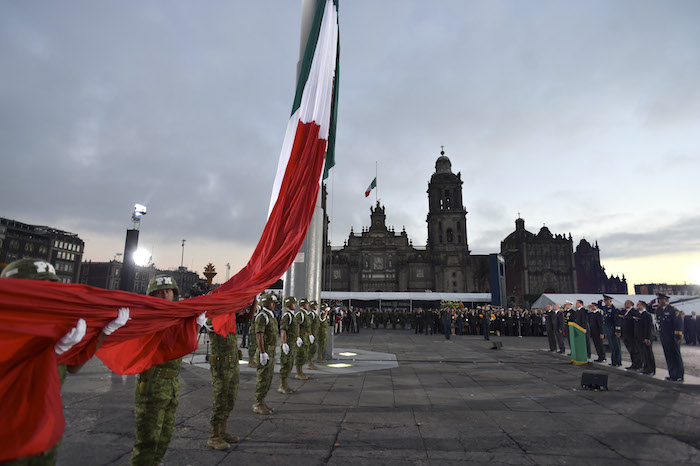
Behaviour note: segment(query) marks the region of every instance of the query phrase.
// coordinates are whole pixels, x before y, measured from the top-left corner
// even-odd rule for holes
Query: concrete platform
[[[663,361],[659,361],[657,379],[597,364],[593,367],[570,365],[566,357],[543,350],[547,345],[545,338],[502,337],[503,349],[491,350],[491,344],[478,337],[460,336],[447,341],[441,335],[416,335],[408,330],[376,330],[337,336],[338,352],[358,353],[343,360],[354,365],[350,368],[327,368],[315,372],[310,380],[289,382],[298,392],[286,396],[275,392],[277,376],[267,400],[276,413],[262,417],[251,412],[255,382],[253,370],[243,367],[238,397],[228,428],[244,440],[226,452],[206,448],[212,394],[209,371],[200,364],[183,364],[181,396],[175,433],[163,464],[170,465],[261,464],[609,464],[700,464],[700,387],[692,384],[700,377],[694,348],[681,350],[688,359],[685,384],[664,381]],[[90,361],[81,373],[68,377],[63,389],[67,427],[59,453],[59,465],[128,464],[133,438],[133,377],[115,376],[98,361]],[[581,373],[592,369],[609,375],[609,392],[581,390]],[[386,368],[376,368],[374,364],[392,364]],[[659,344],[655,354],[663,359]]]

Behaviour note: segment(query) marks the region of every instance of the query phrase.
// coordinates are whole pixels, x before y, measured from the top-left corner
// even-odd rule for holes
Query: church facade
[[[466,212],[462,199],[462,184],[461,173],[453,174],[450,160],[442,152],[436,163],[436,171],[432,174],[428,187],[429,208],[427,217],[428,241],[424,248],[415,248],[404,230],[398,233],[386,226],[386,209],[378,202],[371,210],[370,225],[357,234],[352,230],[342,249],[327,247],[324,271],[325,275],[324,289],[335,291],[387,291],[486,292],[490,290],[488,270],[488,255],[472,255],[468,249]]]

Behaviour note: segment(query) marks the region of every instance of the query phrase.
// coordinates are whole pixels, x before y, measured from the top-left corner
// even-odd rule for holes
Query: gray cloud
[[[442,145],[463,178],[471,248],[477,252],[492,252],[509,232],[519,211],[531,227],[545,222],[553,231],[598,239],[607,257],[634,256],[648,243],[644,236],[622,234],[653,214],[663,212],[672,224],[700,206],[696,180],[700,145],[700,57],[697,53],[699,4],[693,1],[549,2],[530,3],[441,1],[434,4],[403,0],[376,2],[355,0],[341,3],[341,82],[336,165],[331,184],[332,244],[342,244],[353,225],[356,231],[369,224],[369,209],[375,199],[362,197],[379,161],[379,196],[387,208],[387,222],[399,231],[404,226],[416,246],[426,241],[427,184]],[[0,215],[82,231],[120,242],[134,202],[150,205],[142,232],[174,246],[167,262],[179,264],[178,239],[188,237],[219,244],[234,240],[241,250],[254,247],[265,219],[273,176],[292,102],[299,36],[299,2],[210,2],[205,9],[186,1],[110,4],[74,0],[69,2],[5,2],[0,5],[0,52],[6,65],[0,78],[0,156],[4,175],[0,190]],[[671,249],[697,247],[690,234],[677,233]]]

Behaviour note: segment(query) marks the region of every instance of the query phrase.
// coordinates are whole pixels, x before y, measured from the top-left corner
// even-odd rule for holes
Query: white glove
[[[301,337],[298,337],[296,341],[297,346],[300,348],[303,346],[303,341]]]
[[[59,340],[55,345],[55,352],[59,355],[71,349],[73,346],[81,341],[85,335],[86,331],[86,321],[83,319],[79,319],[76,326],[72,329]]]
[[[313,344],[315,340],[315,337],[313,335],[309,335],[309,340],[311,344]]]
[[[269,355],[265,352],[266,353],[261,353],[260,356],[259,360],[261,365],[266,365],[269,360]]]
[[[118,309],[118,317],[109,323],[102,329],[102,333],[106,335],[111,335],[115,331],[125,325],[130,318],[129,317],[130,309],[125,307]]]
[[[196,321],[197,325],[201,327],[205,325],[206,323],[207,318],[206,315],[206,311],[205,311],[196,318]]]
[[[290,351],[289,345],[287,343],[283,343],[282,346],[282,350],[286,356],[287,355],[288,355]]]

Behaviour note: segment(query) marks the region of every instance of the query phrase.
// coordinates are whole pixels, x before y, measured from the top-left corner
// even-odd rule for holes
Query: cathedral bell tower
[[[456,292],[463,291],[472,292],[475,288],[474,277],[467,240],[466,212],[462,200],[462,187],[461,172],[455,175],[452,171],[451,162],[442,149],[440,156],[435,163],[436,171],[432,175],[428,186],[429,210],[427,217],[428,229],[428,237],[427,248],[431,255],[433,265],[435,292]]]
[[[429,211],[427,216],[428,230],[428,248],[434,250],[468,251],[466,216],[467,212],[463,205],[461,172],[455,175],[452,171],[450,159],[445,154],[443,150],[435,165],[436,169],[431,177],[427,191],[429,199]]]

